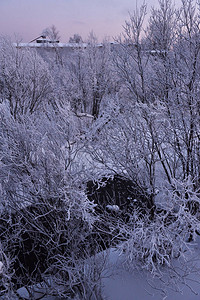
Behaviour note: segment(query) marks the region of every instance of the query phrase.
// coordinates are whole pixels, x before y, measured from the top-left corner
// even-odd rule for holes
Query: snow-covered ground
[[[149,273],[143,272],[136,272],[130,271],[125,267],[123,255],[119,257],[119,254],[116,250],[112,249],[104,253],[104,255],[107,255],[107,261],[106,268],[103,272],[102,277],[102,293],[103,299],[108,300],[163,300],[161,299],[170,300],[200,300],[200,283],[196,282],[197,279],[195,274],[190,277],[191,281],[189,283],[190,287],[183,285],[179,284],[180,291],[177,292],[169,286],[163,285],[167,292],[166,294],[162,293],[162,288],[161,290],[162,283],[157,279],[152,277]],[[200,245],[199,241],[194,254],[197,260],[196,266],[200,264],[199,260],[200,258]],[[19,294],[25,298],[23,299],[29,299],[27,291],[23,288],[19,290]],[[54,297],[46,296],[41,299],[46,300],[57,300],[60,298]],[[176,263],[178,269],[179,266],[178,259]],[[38,294],[38,300],[40,296],[41,298],[41,294]],[[100,300],[95,298],[94,300]]]
[[[105,299],[110,300],[159,300],[163,299],[170,300],[200,300],[200,283],[196,283],[195,281],[190,281],[190,287],[193,288],[193,293],[190,288],[182,285],[180,285],[181,292],[176,292],[169,287],[165,287],[167,291],[167,295],[164,295],[159,287],[161,287],[161,282],[157,279],[152,277],[148,274],[144,272],[141,273],[128,271],[128,269],[124,267],[123,258],[118,256],[118,253],[114,251],[111,251],[109,259],[109,271],[108,269],[103,280],[103,290]],[[195,274],[190,280],[195,280]],[[200,251],[198,250],[199,253],[195,253],[200,257]]]

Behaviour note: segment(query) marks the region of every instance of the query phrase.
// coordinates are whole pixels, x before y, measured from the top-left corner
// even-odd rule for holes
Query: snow
[[[83,49],[88,47],[88,43],[56,43],[58,42],[52,43],[44,43],[30,42],[28,43],[13,43],[14,46],[20,48],[28,47],[33,48],[38,48],[42,47],[46,48],[78,48]],[[97,44],[98,49],[99,48],[103,47],[103,44]]]
[[[29,43],[13,43],[14,46],[20,48],[30,47],[31,48],[47,48],[45,47],[52,48],[81,48],[85,48],[87,47],[87,43],[78,44],[74,43],[40,43],[33,42]]]
[[[107,205],[106,207],[109,211],[118,212],[119,210],[119,206],[117,205]]]
[[[188,288],[184,285],[180,286],[182,292],[180,293],[170,289],[170,285],[167,289],[167,295],[162,294],[162,290],[160,288],[159,290],[160,282],[158,279],[154,278],[149,274],[144,272],[137,272],[130,271],[125,267],[124,263],[123,256],[119,256],[119,253],[113,249],[112,249],[110,253],[109,260],[109,270],[105,271],[106,275],[103,282],[105,299],[112,300],[159,300],[163,299],[170,300],[200,300],[200,283],[195,283],[195,274],[191,280],[191,287],[193,288],[194,292],[193,292]],[[199,249],[198,254],[199,256]]]
[[[0,261],[0,277],[3,273],[3,268],[4,266],[2,261]]]
[[[107,259],[107,263],[102,275],[102,293],[103,299],[110,300],[200,300],[200,283],[196,282],[196,278],[194,274],[191,278],[190,285],[191,289],[184,285],[180,285],[180,292],[177,292],[170,287],[171,286],[166,287],[167,294],[162,293],[161,285],[161,281],[157,278],[153,278],[150,273],[143,271],[138,272],[137,269],[135,272],[128,269],[125,263],[123,254],[119,256],[119,251],[113,248],[104,252],[104,255],[108,255]],[[18,289],[18,294],[25,299],[29,299],[27,290],[24,288]],[[45,292],[42,299],[47,300],[54,300],[58,298],[51,296],[45,296]],[[40,290],[38,285],[38,291],[35,299],[42,296],[42,290]],[[195,255],[199,256],[200,252],[198,244],[198,249],[196,249]],[[178,266],[178,260],[177,262],[177,268]],[[198,262],[198,263],[200,267],[200,262]],[[190,290],[193,289],[193,292]]]
[[[88,47],[88,43],[64,43],[58,42],[60,43],[54,42],[49,42],[41,43],[33,42],[29,42],[27,43],[13,43],[14,46],[20,48],[24,48],[28,47],[33,48],[42,48],[40,47],[49,48],[63,48],[84,49]],[[96,45],[97,48],[102,48],[103,46],[103,44],[101,43]],[[118,45],[118,43],[116,42],[110,42],[110,45]]]

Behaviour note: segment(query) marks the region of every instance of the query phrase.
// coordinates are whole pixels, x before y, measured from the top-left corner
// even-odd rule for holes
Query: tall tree
[[[0,80],[2,84],[1,94],[1,98],[5,101],[9,103],[10,111],[15,118],[28,113],[32,114],[39,109],[45,109],[45,105],[49,102],[53,100],[51,97],[53,91],[52,88],[52,77],[48,68],[48,66],[38,54],[35,50],[29,49],[21,49],[12,45],[8,40],[2,38],[0,46],[1,47],[0,56],[0,64],[1,68],[0,75]]]

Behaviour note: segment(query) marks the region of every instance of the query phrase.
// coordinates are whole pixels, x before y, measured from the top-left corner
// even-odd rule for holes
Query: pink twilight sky
[[[128,20],[128,11],[133,11],[136,6],[136,0],[0,0],[0,35],[10,35],[13,39],[15,34],[25,42],[28,42],[41,34],[44,29],[54,24],[60,33],[62,43],[63,42],[68,42],[70,36],[78,32],[84,39],[87,39],[89,32],[93,30],[99,39],[100,42],[106,36],[110,38],[111,40],[122,32],[122,26],[127,18]],[[149,12],[152,5],[157,5],[157,0],[146,0]],[[141,0],[137,0],[138,6],[144,2]],[[176,4],[182,0],[173,0],[177,3]]]

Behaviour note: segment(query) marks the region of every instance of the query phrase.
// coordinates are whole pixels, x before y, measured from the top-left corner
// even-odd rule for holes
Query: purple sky
[[[116,36],[122,32],[122,26],[127,18],[128,20],[128,11],[132,12],[135,7],[136,0],[0,0],[0,34],[14,36],[14,34],[22,38],[25,43],[40,35],[44,29],[54,24],[60,32],[62,42],[67,42],[74,33],[79,33],[85,40],[89,34],[89,32],[93,30],[98,37],[100,41],[106,36],[111,38]],[[146,0],[147,4],[149,8],[158,2],[155,0]],[[138,0],[138,5],[144,1]]]

